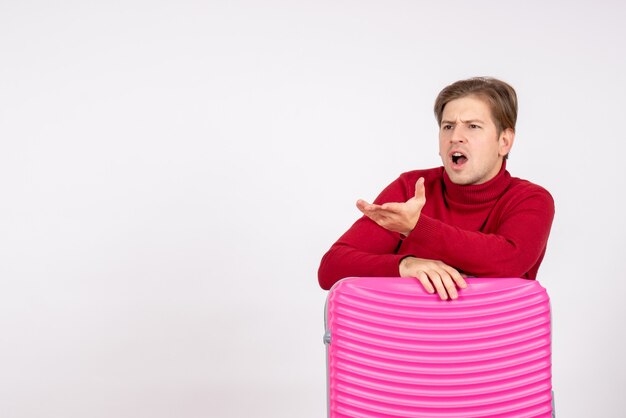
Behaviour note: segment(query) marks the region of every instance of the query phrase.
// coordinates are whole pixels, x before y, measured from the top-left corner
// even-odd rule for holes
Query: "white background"
[[[516,142],[508,166],[512,174],[541,184],[553,193],[557,210],[548,252],[538,277],[551,294],[554,320],[553,369],[558,417],[623,417],[626,388],[624,198],[626,62],[624,51],[626,6],[621,1],[307,1],[83,1],[1,0],[0,5],[0,416],[8,418],[55,417],[220,417],[319,418],[326,414],[323,308],[326,293],[317,286],[317,268],[322,254],[357,217],[356,198],[372,199],[403,171],[440,165],[432,104],[441,87],[462,78],[486,74],[507,80],[518,90],[520,109]]]

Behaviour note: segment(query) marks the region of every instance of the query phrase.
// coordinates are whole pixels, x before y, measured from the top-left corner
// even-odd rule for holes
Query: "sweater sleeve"
[[[554,215],[554,202],[549,192],[535,185],[532,191],[523,191],[500,209],[495,224],[483,232],[464,230],[428,216],[421,216],[416,227],[404,241],[401,253],[408,254],[419,254],[420,257],[438,259],[470,275],[482,277],[523,277],[534,279],[546,248],[548,238]]]
[[[322,258],[318,272],[318,280],[321,287],[327,290],[336,282],[342,278],[354,276],[369,277],[399,276],[399,261],[407,255],[398,255],[397,251],[401,241],[400,234],[386,230],[365,216],[362,216],[336,241]],[[407,200],[407,188],[401,176],[383,190],[374,202],[380,204],[387,202],[403,202]]]

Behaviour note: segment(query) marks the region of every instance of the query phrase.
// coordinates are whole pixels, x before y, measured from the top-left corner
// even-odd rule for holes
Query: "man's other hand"
[[[400,262],[399,269],[401,277],[413,277],[419,280],[427,292],[432,294],[436,291],[442,300],[458,298],[457,286],[460,288],[466,288],[467,284],[463,276],[454,268],[440,261],[427,259],[423,259],[409,256],[405,258]]]
[[[426,201],[425,194],[424,179],[420,178],[416,183],[415,195],[405,202],[388,202],[381,205],[371,204],[363,200],[358,200],[356,205],[361,212],[382,227],[390,231],[397,232],[406,236],[414,229],[418,221],[423,207]]]

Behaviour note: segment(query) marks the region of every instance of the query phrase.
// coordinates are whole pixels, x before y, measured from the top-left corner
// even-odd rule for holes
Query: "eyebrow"
[[[476,123],[485,124],[485,122],[479,119],[471,119],[469,120],[461,120],[461,123],[467,124],[471,124]],[[441,124],[455,124],[456,122],[451,121],[447,120],[443,120],[442,119]]]

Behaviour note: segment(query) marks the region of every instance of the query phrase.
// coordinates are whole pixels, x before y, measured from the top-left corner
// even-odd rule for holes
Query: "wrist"
[[[414,229],[416,227],[414,227],[410,229],[405,232],[401,232],[402,237],[405,238],[409,236]]]
[[[412,256],[407,256],[403,258],[402,258],[399,263],[399,273],[400,277],[407,277],[407,274],[408,266],[412,259],[416,258]]]
[[[414,220],[411,221],[408,226],[408,230],[405,232],[401,232],[402,236],[406,238],[416,227],[420,217],[421,213],[421,210],[414,219]]]

